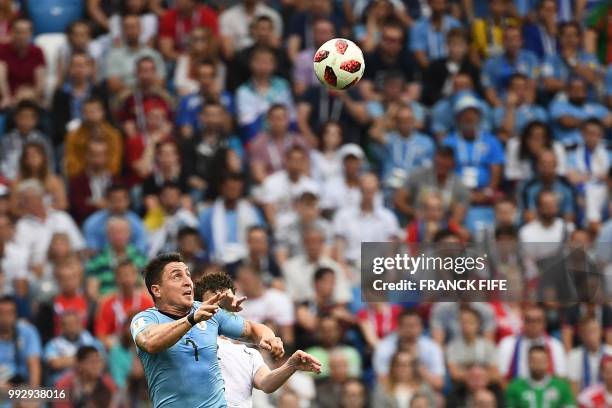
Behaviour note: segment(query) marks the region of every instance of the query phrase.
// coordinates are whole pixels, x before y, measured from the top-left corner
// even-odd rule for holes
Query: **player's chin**
[[[188,292],[184,292],[182,295],[182,299],[184,300],[185,304],[191,306],[194,300],[193,290]]]

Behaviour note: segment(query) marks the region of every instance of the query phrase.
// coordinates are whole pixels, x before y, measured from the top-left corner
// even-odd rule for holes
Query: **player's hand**
[[[239,312],[243,309],[241,305],[247,298],[246,296],[236,297],[234,293],[230,290],[226,290],[226,297],[220,302],[220,306],[224,309],[231,312]]]
[[[292,368],[299,371],[304,371],[313,372],[319,374],[321,371],[321,362],[319,361],[313,356],[301,350],[298,350],[288,359],[287,364]]]
[[[218,311],[219,307],[219,302],[226,297],[226,292],[219,292],[204,302],[202,302],[201,306],[195,311],[194,316],[195,321],[198,322],[204,321],[209,319]]]
[[[262,339],[260,342],[259,347],[270,352],[274,358],[281,358],[284,354],[284,348],[282,340],[278,337],[272,337],[270,338]]]

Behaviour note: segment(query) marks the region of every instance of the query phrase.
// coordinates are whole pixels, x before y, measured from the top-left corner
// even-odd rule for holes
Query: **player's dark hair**
[[[204,275],[194,286],[194,292],[195,300],[202,301],[203,297],[206,292],[211,292],[215,293],[224,291],[228,289],[235,293],[236,289],[233,281],[227,273],[220,271],[222,272],[215,272]]]
[[[235,181],[244,182],[244,175],[239,172],[228,172],[222,177],[221,184],[225,184],[226,182]]]
[[[527,75],[521,72],[516,72],[509,77],[508,84],[511,84],[514,80],[519,79],[527,81],[529,79]]]
[[[160,283],[163,271],[167,264],[175,262],[184,262],[183,257],[178,253],[165,253],[158,255],[150,261],[145,267],[142,272],[145,280],[145,285],[152,298],[155,299],[151,288],[152,286]]]
[[[85,345],[80,347],[79,347],[76,353],[76,358],[77,362],[81,362],[83,361],[91,355],[97,353],[99,353],[99,351],[96,347],[89,345]]]

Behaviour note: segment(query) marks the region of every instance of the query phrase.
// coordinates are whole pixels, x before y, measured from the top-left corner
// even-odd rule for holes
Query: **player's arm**
[[[245,320],[242,335],[241,337],[255,344],[259,344],[259,347],[270,352],[275,358],[281,358],[284,354],[284,349],[282,340],[278,337],[275,334],[270,328],[263,324],[253,322],[249,320]]]
[[[139,333],[135,336],[135,342],[140,349],[148,353],[154,354],[163,351],[172,346],[193,327],[189,320],[191,314],[187,316],[172,322],[159,324],[152,324],[148,325]],[[193,320],[197,323],[207,320],[213,316],[219,308],[218,302],[226,295],[223,293],[219,293],[201,304],[200,308],[193,313]]]
[[[316,358],[305,352],[298,350],[280,367],[274,370],[270,370],[265,364],[257,371],[254,380],[254,387],[268,393],[273,393],[278,389],[297,371],[304,371],[320,373],[321,368],[321,364]]]

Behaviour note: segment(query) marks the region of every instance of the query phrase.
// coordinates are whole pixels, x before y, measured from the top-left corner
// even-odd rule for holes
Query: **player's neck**
[[[161,313],[166,315],[172,318],[180,318],[186,316],[189,312],[190,308],[180,306],[164,304],[159,304],[155,306]]]

